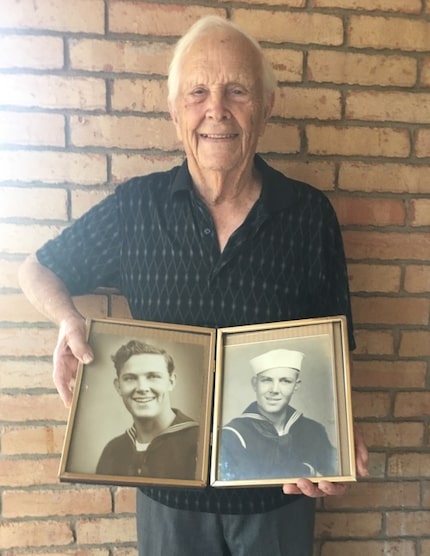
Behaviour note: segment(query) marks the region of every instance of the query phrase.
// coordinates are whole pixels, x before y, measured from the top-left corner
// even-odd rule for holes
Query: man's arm
[[[54,365],[53,372],[53,379],[61,398],[66,406],[70,405],[72,398],[72,388],[76,373],[78,362],[89,363],[93,358],[93,354],[86,340],[86,334],[85,319],[77,310],[67,289],[61,280],[51,271],[46,267],[39,263],[35,255],[30,255],[19,268],[19,283],[24,293],[35,308],[50,320],[59,326],[59,335],[53,358]]]

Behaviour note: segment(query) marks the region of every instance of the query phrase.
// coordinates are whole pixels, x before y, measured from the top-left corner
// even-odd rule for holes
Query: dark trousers
[[[315,507],[315,500],[304,496],[279,509],[264,513],[245,515],[219,514],[172,509],[149,498],[137,490],[137,519],[139,556],[312,556]]]

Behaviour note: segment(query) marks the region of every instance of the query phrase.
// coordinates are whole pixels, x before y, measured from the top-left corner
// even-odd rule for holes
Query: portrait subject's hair
[[[165,359],[169,375],[171,375],[174,369],[174,363],[173,359],[164,349],[158,348],[150,344],[137,340],[131,340],[126,344],[121,346],[114,355],[110,356],[113,362],[118,376],[120,375],[121,370],[126,362],[134,355],[145,354],[151,354],[162,355]]]
[[[262,79],[265,98],[265,102],[269,103],[277,84],[277,81],[272,66],[266,58],[260,45],[254,38],[239,27],[233,23],[219,16],[207,16],[202,18],[192,25],[185,35],[177,42],[169,68],[168,81],[168,99],[172,104],[176,99],[179,89],[181,66],[183,59],[186,54],[196,41],[213,29],[219,29],[232,30],[236,32],[246,39],[254,48],[257,54],[260,58],[262,69]]]

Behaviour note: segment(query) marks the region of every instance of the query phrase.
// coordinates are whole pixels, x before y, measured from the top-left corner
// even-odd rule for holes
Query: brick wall
[[[200,16],[211,13],[224,15],[248,29],[263,45],[276,70],[280,84],[274,114],[260,148],[267,160],[293,177],[305,180],[328,192],[341,220],[349,266],[358,347],[355,354],[353,404],[371,450],[371,478],[353,486],[347,496],[319,502],[315,556],[423,556],[430,553],[430,368],[429,302],[430,296],[430,0],[283,0],[150,2],[111,0],[1,0],[0,15],[0,555],[135,556],[134,495],[132,489],[60,484],[56,477],[67,414],[52,386],[49,363],[57,331],[27,303],[19,289],[15,271],[25,255],[56,234],[129,176],[169,168],[181,159],[181,152],[166,110],[166,70],[172,43]],[[91,316],[127,314],[122,298],[94,295],[77,300],[82,311]]]

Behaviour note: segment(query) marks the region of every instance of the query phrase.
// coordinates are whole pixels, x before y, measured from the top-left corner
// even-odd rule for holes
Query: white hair
[[[233,23],[219,16],[207,16],[202,18],[192,25],[185,35],[177,42],[169,68],[168,79],[168,101],[173,104],[177,97],[179,91],[181,64],[184,56],[197,40],[204,34],[213,29],[233,30],[246,39],[255,49],[257,54],[260,58],[262,67],[262,78],[264,95],[267,103],[271,101],[272,95],[277,85],[277,81],[272,67],[270,63],[265,57],[262,49],[259,43],[251,36]]]

